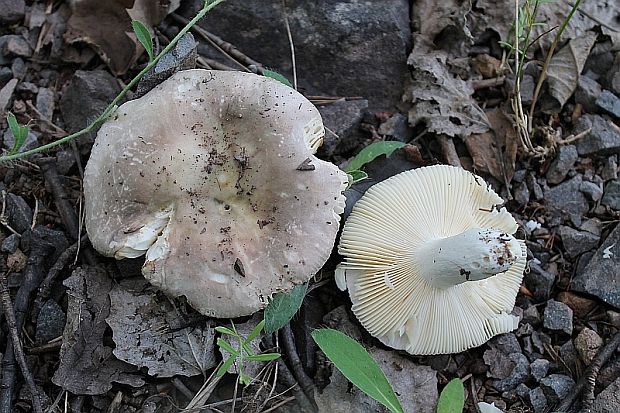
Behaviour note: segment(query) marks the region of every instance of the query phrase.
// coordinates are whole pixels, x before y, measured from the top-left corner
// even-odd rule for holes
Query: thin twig
[[[7,285],[6,277],[6,273],[0,271],[0,296],[4,313],[10,332],[13,351],[16,358],[25,381],[31,393],[33,411],[36,413],[42,413],[42,407],[39,397],[39,393],[37,389],[32,375],[28,367],[24,353],[23,347],[19,335],[19,329]]]
[[[286,29],[289,43],[290,47],[292,66],[293,76],[293,85],[295,90],[298,90],[297,78],[296,61],[295,50],[291,31],[289,23],[288,15],[286,9],[286,0],[282,0],[282,4],[285,24]]]
[[[462,166],[452,138],[442,134],[439,134],[437,138],[441,146],[444,157],[447,163],[453,166],[460,167]]]
[[[41,308],[50,295],[52,287],[57,277],[64,268],[66,267],[73,257],[78,248],[80,242],[87,242],[88,238],[87,235],[83,235],[81,240],[68,247],[58,258],[52,266],[45,277],[40,286],[34,304],[33,319],[36,319]]]
[[[240,51],[232,44],[222,39],[216,35],[208,31],[201,27],[196,25],[190,29],[208,42],[217,50],[234,63],[245,71],[251,71],[245,66],[254,66],[259,70],[258,74],[262,74],[262,64],[252,59]],[[173,12],[170,16],[179,23],[184,24],[188,23],[187,19]]]
[[[493,78],[480,80],[478,81],[472,82],[472,86],[474,90],[475,91],[476,91],[492,87],[500,86],[504,84],[506,77],[507,76],[500,76]]]
[[[305,394],[311,399],[313,398],[315,390],[315,385],[305,372],[297,351],[292,330],[289,323],[281,329],[282,344],[288,358],[290,366],[294,375],[301,386]]]
[[[587,392],[586,396],[584,400],[584,405],[587,405],[591,398],[594,385],[597,376],[600,369],[609,359],[620,345],[620,331],[618,331],[599,351],[594,358],[588,367],[585,372],[566,397],[554,411],[568,411],[579,395],[584,388]]]

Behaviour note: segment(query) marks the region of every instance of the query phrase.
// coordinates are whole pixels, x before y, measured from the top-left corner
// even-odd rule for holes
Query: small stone
[[[522,169],[515,171],[513,175],[513,181],[518,182],[520,183],[524,181],[528,170]]]
[[[4,85],[5,84],[13,78],[13,74],[10,68],[5,66],[1,67],[0,68],[0,84]]]
[[[616,53],[613,63],[607,74],[605,78],[607,85],[612,91],[618,95],[620,95],[620,53]]]
[[[579,357],[575,348],[572,340],[569,340],[560,347],[560,355],[565,364],[574,371],[577,367],[579,361]]]
[[[25,0],[0,0],[0,22],[7,24],[15,23],[23,19],[25,15]]]
[[[614,326],[619,329],[620,329],[620,313],[615,311],[609,310],[606,313],[609,319],[609,322]]]
[[[64,330],[66,320],[66,316],[61,307],[55,301],[50,299],[42,306],[37,319],[37,325],[35,339],[38,344],[43,344],[62,335]]]
[[[16,249],[16,251],[7,255],[6,262],[6,267],[13,273],[18,273],[22,271],[26,264],[28,260],[28,258],[20,249]]]
[[[620,119],[620,98],[619,98],[611,92],[605,89],[596,100],[596,105],[604,112],[609,114],[617,119]]]
[[[350,151],[358,145],[361,134],[359,126],[365,111],[368,107],[368,102],[365,100],[354,100],[350,101],[343,101],[324,106],[319,108],[325,127],[335,133],[326,132],[323,145],[319,148],[318,153],[324,157],[331,157],[337,152],[345,152]]]
[[[18,79],[12,79],[0,89],[0,115],[3,115],[7,109],[13,97],[14,91],[18,82]]]
[[[5,44],[4,49],[4,54],[9,55],[18,56],[27,58],[32,56],[32,49],[29,44],[27,40],[22,36],[18,35],[8,35],[9,37]]]
[[[614,382],[597,395],[590,409],[590,413],[615,413],[620,412],[620,378],[617,378]]]
[[[513,353],[508,356],[508,358],[514,365],[510,373],[506,378],[499,380],[493,380],[493,387],[502,392],[515,389],[520,384],[526,380],[529,374],[529,362],[524,354],[520,353]]]
[[[36,102],[36,108],[41,114],[44,119],[51,121],[53,114],[55,106],[55,93],[52,89],[48,88],[40,88],[37,95]]]
[[[33,94],[33,95],[37,93],[39,89],[39,87],[35,84],[31,82],[22,82],[17,85],[16,90],[17,91],[21,93],[26,93]]]
[[[587,201],[584,195],[579,189],[582,182],[582,175],[576,175],[575,177],[556,186],[545,191],[545,201],[547,206],[554,209],[554,213],[562,216],[567,215],[573,224],[577,226],[581,225],[582,218],[589,209]]]
[[[617,155],[613,155],[606,158],[605,162],[601,171],[601,176],[604,181],[612,180],[618,178],[618,170]]]
[[[547,410],[547,400],[542,389],[538,387],[533,389],[529,392],[529,396],[530,402],[535,413],[541,413]]]
[[[3,240],[1,245],[0,248],[1,251],[7,253],[14,253],[17,249],[19,246],[20,241],[20,237],[16,234],[11,234]]]
[[[592,218],[583,222],[581,226],[579,228],[580,230],[589,232],[600,237],[602,228],[602,222],[597,218]]]
[[[572,292],[568,291],[562,291],[557,295],[556,299],[570,307],[573,311],[573,314],[578,318],[584,318],[596,307],[597,303],[592,300],[578,295]]]
[[[573,134],[576,135],[590,128],[592,130],[580,139],[576,141],[576,145],[579,155],[604,155],[616,153],[620,151],[620,131],[612,124],[610,120],[598,115],[591,115],[587,114],[580,117],[574,126]]]
[[[515,392],[519,397],[524,398],[529,395],[530,389],[528,386],[522,383],[515,389]]]
[[[27,68],[26,64],[24,60],[20,58],[15,58],[12,63],[11,68],[13,74],[13,78],[21,80],[22,79],[26,76],[27,72]]]
[[[541,387],[547,399],[551,404],[555,404],[567,397],[575,384],[574,380],[569,376],[561,374],[552,374],[540,380]]]
[[[530,369],[532,377],[538,382],[547,375],[551,363],[545,359],[541,358],[536,360],[530,364]]]
[[[613,209],[620,210],[620,179],[616,179],[611,181],[606,185],[603,196],[601,202],[604,205],[608,206]]]
[[[575,145],[565,145],[560,147],[546,174],[547,182],[551,184],[557,184],[563,181],[571,168],[572,168],[578,157],[577,149]]]
[[[155,67],[145,74],[139,83],[135,94],[135,98],[141,97],[154,87],[180,70],[194,69],[196,66],[197,52],[196,48],[197,44],[191,33],[186,33],[177,43],[172,50],[165,54],[157,63]]]
[[[543,326],[548,329],[554,331],[562,331],[569,335],[572,334],[573,326],[573,310],[565,304],[561,302],[550,299],[547,303],[544,313]]]
[[[525,309],[523,313],[523,317],[522,322],[534,326],[538,325],[541,321],[541,319],[540,315],[536,306],[532,305],[531,305]]]
[[[603,339],[594,331],[586,327],[578,334],[574,341],[575,347],[579,355],[583,361],[586,365],[590,365],[592,361],[596,354],[603,344]]]
[[[579,76],[577,87],[575,91],[575,102],[581,104],[584,109],[588,113],[595,113],[597,110],[596,99],[600,96],[602,89],[599,83],[595,80],[588,76]]]
[[[570,257],[573,258],[587,251],[598,247],[600,237],[587,231],[580,231],[568,226],[560,226],[560,234],[564,246]]]
[[[30,207],[22,197],[11,193],[6,193],[6,209],[5,213],[8,223],[16,232],[20,234],[30,229],[32,217],[32,211]]]
[[[517,338],[514,333],[506,333],[493,337],[488,343],[489,346],[497,349],[504,354],[508,355],[514,353],[521,353],[521,347]]]
[[[525,284],[537,301],[543,301],[548,298],[556,278],[555,274],[553,274],[545,270],[538,264],[530,260],[530,272],[524,275],[524,280]]]
[[[583,181],[580,186],[580,191],[586,195],[589,199],[595,202],[599,200],[603,196],[603,191],[600,186],[593,182],[587,181]]]
[[[530,191],[533,196],[535,200],[539,201],[543,199],[544,197],[543,189],[536,179],[536,175],[532,172],[531,172],[527,175],[526,180],[526,182]]]
[[[388,119],[379,126],[378,132],[380,135],[389,136],[393,139],[405,143],[410,141],[413,135],[413,129],[409,126],[407,117],[401,113],[396,113]]]
[[[520,204],[518,205],[524,205],[528,203],[530,198],[530,193],[526,183],[522,182],[517,182],[514,187],[513,192],[513,196],[515,200]]]
[[[102,70],[98,70],[86,71],[78,70],[63,91],[59,104],[60,110],[69,132],[75,132],[87,126],[89,122],[101,113],[107,106],[112,99],[120,92],[120,88],[115,78],[107,72]]]

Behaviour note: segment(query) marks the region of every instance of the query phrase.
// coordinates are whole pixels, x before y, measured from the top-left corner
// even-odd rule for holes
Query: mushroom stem
[[[484,279],[508,270],[523,253],[519,242],[512,236],[504,232],[493,229],[479,228],[472,228],[454,236],[430,240],[423,244],[417,253],[417,261],[423,277],[432,285],[437,288],[444,289],[469,281],[475,281]]]

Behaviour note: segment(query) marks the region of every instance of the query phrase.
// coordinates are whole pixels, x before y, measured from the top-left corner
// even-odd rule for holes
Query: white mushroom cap
[[[505,208],[497,209],[503,200],[479,177],[462,169],[443,165],[437,165],[403,172],[371,187],[355,205],[344,226],[338,250],[345,258],[336,271],[336,281],[341,289],[348,289],[353,305],[353,312],[368,331],[388,346],[415,354],[442,354],[459,352],[482,344],[495,335],[514,330],[518,325],[518,318],[510,314],[522,279],[526,261],[525,243],[513,237],[518,225]]]
[[[99,131],[84,176],[86,227],[92,244],[101,253],[119,259],[147,254],[142,273],[153,284],[173,296],[186,296],[190,304],[203,314],[219,317],[233,317],[250,314],[262,308],[273,293],[288,290],[312,277],[329,257],[339,226],[339,215],[343,210],[347,176],[334,165],[317,159],[314,154],[321,142],[324,131],[318,110],[299,93],[275,80],[247,73],[192,70],[177,73],[140,99],[125,103]]]

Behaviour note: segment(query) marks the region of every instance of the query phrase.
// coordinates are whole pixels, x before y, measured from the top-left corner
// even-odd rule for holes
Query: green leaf
[[[441,392],[437,405],[437,413],[462,413],[464,405],[464,387],[460,379],[456,378],[448,383]]]
[[[245,357],[246,360],[255,361],[271,361],[277,359],[281,356],[279,353],[265,353],[261,354],[248,356]]]
[[[217,343],[218,346],[222,349],[223,349],[235,357],[239,355],[239,351],[235,349],[226,341],[221,338],[218,338]]]
[[[312,332],[313,339],[325,354],[348,380],[369,396],[386,406],[392,413],[403,413],[404,411],[388,380],[379,366],[363,347],[354,340],[341,332],[331,329],[318,329]]]
[[[301,306],[307,290],[307,284],[296,285],[291,291],[284,293],[277,293],[269,303],[264,312],[265,329],[265,333],[270,334],[278,330],[287,324],[297,312]]]
[[[382,141],[380,142],[376,142],[369,145],[360,151],[349,163],[344,170],[345,172],[350,173],[353,171],[359,170],[365,165],[381,155],[388,157],[397,149],[401,148],[407,144],[396,141]]]
[[[152,61],[154,58],[153,48],[153,44],[150,32],[143,23],[137,20],[132,20],[132,27],[137,38],[142,45],[145,49],[149,57],[149,61]]]
[[[13,113],[9,112],[7,116],[7,122],[10,130],[13,135],[14,139],[14,143],[12,148],[9,153],[10,156],[17,153],[24,143],[26,139],[29,132],[29,127],[19,125],[15,116]]]
[[[361,181],[368,178],[368,174],[366,172],[359,170],[352,170],[354,171],[347,172],[350,177],[350,179],[351,185]]]
[[[235,361],[237,357],[229,357],[218,369],[216,373],[216,376],[220,377],[224,375],[229,369]]]
[[[220,333],[229,335],[234,336],[236,336],[235,332],[234,332],[226,327],[222,326],[217,326],[216,328],[215,326],[215,331],[219,332]]]
[[[261,320],[244,341],[244,343],[249,343],[253,341],[260,333],[262,331],[265,324],[264,320]]]
[[[240,369],[239,372],[239,378],[242,384],[246,386],[251,382],[251,378]]]
[[[290,87],[294,87],[292,85],[286,77],[277,72],[267,69],[263,69],[262,72],[265,77],[268,77],[277,80],[286,85]]]

